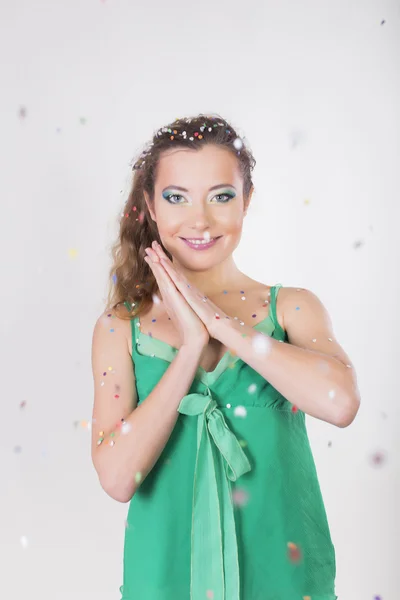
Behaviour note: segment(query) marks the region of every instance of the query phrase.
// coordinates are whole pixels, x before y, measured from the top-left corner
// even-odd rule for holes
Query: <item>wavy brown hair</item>
[[[252,154],[230,123],[217,115],[200,114],[193,118],[181,118],[155,132],[152,140],[138,158],[132,165],[133,175],[132,187],[124,207],[122,216],[119,223],[119,235],[111,250],[113,262],[110,272],[109,287],[106,311],[112,310],[121,319],[130,319],[142,313],[146,315],[153,303],[153,296],[158,290],[158,284],[149,266],[144,260],[146,248],[155,240],[159,243],[171,261],[173,257],[161,242],[156,224],[151,217],[143,195],[145,190],[148,194],[152,207],[154,202],[154,193],[158,162],[163,152],[178,147],[199,150],[206,144],[214,144],[220,146],[233,153],[237,158],[243,181],[243,194],[245,203],[253,186],[252,175],[256,162]],[[129,311],[124,307],[124,303],[128,303]]]

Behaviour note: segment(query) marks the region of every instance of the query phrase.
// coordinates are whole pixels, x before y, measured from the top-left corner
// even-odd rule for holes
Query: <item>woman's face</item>
[[[155,183],[154,212],[150,205],[148,196],[145,192],[146,202],[152,218],[156,223],[162,244],[181,265],[191,270],[207,270],[230,257],[240,241],[243,223],[249,202],[245,206],[242,189],[243,183],[236,157],[231,152],[210,143],[197,151],[179,148],[164,153],[160,159]],[[209,241],[219,237],[209,248],[201,249],[192,248],[184,240],[191,240],[195,239]]]

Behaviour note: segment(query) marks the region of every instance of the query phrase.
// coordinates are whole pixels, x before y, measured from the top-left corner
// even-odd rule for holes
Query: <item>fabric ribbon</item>
[[[251,466],[236,437],[227,425],[223,415],[212,395],[208,387],[205,394],[195,393],[184,396],[178,408],[179,413],[189,416],[198,416],[197,427],[197,452],[194,479],[192,517],[191,548],[191,591],[190,600],[205,600],[209,589],[212,600],[240,600],[240,580],[238,554],[233,502],[229,480],[234,482],[243,474],[251,470]]]

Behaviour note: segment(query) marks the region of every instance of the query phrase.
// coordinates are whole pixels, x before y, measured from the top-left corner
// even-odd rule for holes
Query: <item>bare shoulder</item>
[[[120,314],[128,316],[128,312],[125,306],[123,306],[118,313],[113,309],[109,309],[100,314],[95,325],[95,332],[106,329],[115,333],[117,337],[121,337],[126,341],[128,349],[130,349],[130,354],[132,353],[131,346],[131,320],[126,318],[121,318]]]
[[[303,313],[305,317],[305,308],[307,307],[309,313],[313,313],[318,309],[319,313],[329,322],[329,316],[327,311],[318,297],[309,289],[301,287],[288,287],[282,287],[279,293],[280,299],[279,305],[285,330],[287,331],[290,326],[291,321],[291,317],[303,307]],[[278,301],[277,303],[277,311],[278,309]]]
[[[279,291],[277,298],[277,314],[279,322],[284,330],[287,331],[288,321],[288,312],[293,310],[293,307],[297,302],[300,297],[299,294],[308,291],[304,288],[292,287],[287,286],[282,286]],[[286,320],[284,319],[286,314]]]
[[[281,286],[278,291],[276,299],[276,311],[278,321],[283,330],[287,332],[290,325],[290,316],[300,309],[300,302],[303,306],[307,305],[311,312],[318,306],[323,313],[324,309],[322,304],[315,294],[306,288],[298,287]],[[273,286],[264,286],[270,291]],[[329,319],[326,310],[324,315]]]
[[[317,295],[313,292],[305,288],[299,288],[289,287],[283,289],[282,306],[285,329],[288,335],[289,342],[294,345],[333,356],[347,366],[351,363],[350,359],[341,346],[335,336],[331,317],[326,307]]]
[[[289,290],[296,288],[290,288],[280,287],[277,294],[276,299],[276,313],[279,324],[283,330],[285,330],[284,321],[284,306],[286,302],[286,299],[289,295]],[[270,301],[271,289],[276,286],[269,285],[255,280],[253,280],[255,287],[257,291],[257,302],[265,302],[266,300]]]

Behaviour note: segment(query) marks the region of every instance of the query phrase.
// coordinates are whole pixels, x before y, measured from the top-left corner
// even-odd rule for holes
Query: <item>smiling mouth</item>
[[[181,237],[180,239],[182,239],[188,241],[200,242],[209,243],[222,237],[223,236],[217,236],[215,237],[210,237],[209,239],[203,238],[185,238]]]
[[[189,247],[198,251],[205,250],[213,247],[218,240],[224,236],[216,236],[207,240],[203,238],[179,238]]]

